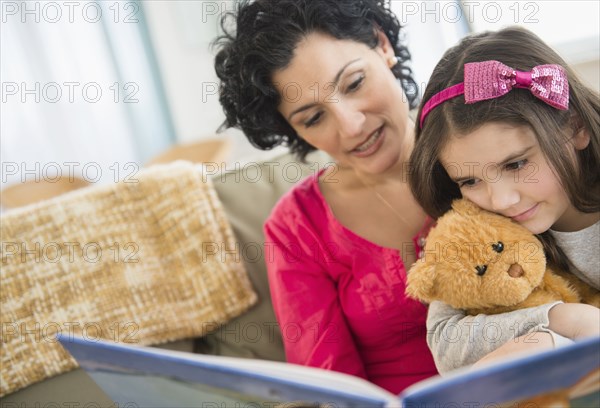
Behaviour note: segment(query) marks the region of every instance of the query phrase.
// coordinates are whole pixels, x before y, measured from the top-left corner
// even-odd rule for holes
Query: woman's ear
[[[395,52],[393,47],[388,37],[380,28],[376,28],[375,30],[378,40],[378,44],[376,48],[378,53],[382,56],[385,61],[389,61],[390,59],[395,57]]]

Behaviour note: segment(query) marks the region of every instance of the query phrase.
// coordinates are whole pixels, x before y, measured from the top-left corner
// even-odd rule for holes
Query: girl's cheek
[[[489,204],[483,191],[478,191],[474,189],[464,189],[464,187],[461,191],[463,197],[471,201],[478,206],[484,209],[489,210]]]

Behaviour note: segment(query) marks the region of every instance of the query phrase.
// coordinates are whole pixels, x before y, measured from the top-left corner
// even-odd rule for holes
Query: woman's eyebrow
[[[346,64],[339,70],[331,83],[336,87],[337,87],[343,73],[346,69],[348,67],[352,64],[360,60],[360,58],[358,58],[350,61]],[[287,118],[290,122],[292,117],[296,114],[311,108],[317,104],[316,102],[311,102],[313,103],[306,104],[298,108],[289,114]]]

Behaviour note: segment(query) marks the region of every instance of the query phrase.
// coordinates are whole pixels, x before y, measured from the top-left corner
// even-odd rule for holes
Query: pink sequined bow
[[[464,65],[464,82],[452,86],[434,95],[423,107],[419,124],[422,128],[425,118],[431,110],[445,101],[460,95],[464,94],[465,104],[470,104],[485,100],[501,97],[515,88],[528,88],[533,95],[549,105],[561,110],[567,110],[569,102],[569,87],[566,72],[563,67],[553,64],[536,66],[529,72],[517,71],[497,61],[491,60],[482,62],[468,63]]]

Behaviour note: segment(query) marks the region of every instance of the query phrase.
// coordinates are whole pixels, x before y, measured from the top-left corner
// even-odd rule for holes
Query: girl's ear
[[[586,148],[589,144],[590,140],[590,135],[587,129],[586,129],[578,115],[574,115],[571,119],[573,126],[574,132],[572,140],[574,146],[576,150],[582,150]]]
[[[588,131],[585,127],[581,127],[575,134],[573,138],[573,143],[576,150],[582,150],[586,148],[589,144],[590,140],[590,136]]]

